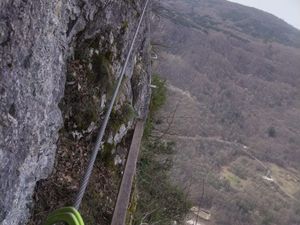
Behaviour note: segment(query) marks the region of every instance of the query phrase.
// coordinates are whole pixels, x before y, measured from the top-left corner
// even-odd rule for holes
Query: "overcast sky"
[[[284,20],[295,27],[299,29],[300,29],[300,0],[230,0],[230,1],[249,6],[257,8],[268,12]]]

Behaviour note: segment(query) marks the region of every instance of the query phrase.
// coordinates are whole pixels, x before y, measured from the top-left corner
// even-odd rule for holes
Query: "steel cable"
[[[114,92],[103,122],[100,128],[94,148],[86,171],[83,178],[78,192],[74,203],[74,207],[78,210],[82,201],[85,192],[90,178],[95,161],[100,148],[102,144],[102,140],[109,120],[111,112],[113,107],[119,90],[123,79],[128,62],[135,42],[138,33],[145,13],[149,0],[146,0],[146,2],[141,15],[138,25],[131,43],[130,48],[125,61],[124,65],[120,74],[118,82],[116,88]]]

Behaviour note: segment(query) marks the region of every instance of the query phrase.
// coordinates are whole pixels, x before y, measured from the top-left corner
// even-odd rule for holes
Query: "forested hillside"
[[[154,62],[155,70],[167,80],[169,97],[157,123],[157,132],[165,138],[176,142],[176,154],[172,171],[173,180],[188,192],[194,204],[211,212],[211,221],[201,221],[205,224],[252,224],[284,224],[293,225],[300,224],[300,143],[299,139],[300,129],[300,94],[300,31],[294,28],[275,16],[259,10],[220,0],[192,0],[186,1],[168,0],[155,2],[153,10],[155,14],[153,21],[154,31],[153,48],[158,57]]]

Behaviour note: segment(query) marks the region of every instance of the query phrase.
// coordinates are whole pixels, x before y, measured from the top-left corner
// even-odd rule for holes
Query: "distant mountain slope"
[[[222,0],[190,0],[186,1],[174,0],[155,1],[153,8],[155,13],[153,20],[153,49],[159,57],[154,63],[156,71],[169,81],[169,100],[161,114],[167,118],[176,110],[175,116],[167,137],[177,142],[178,153],[173,173],[179,183],[184,186],[193,177],[191,195],[196,202],[200,200],[202,181],[209,171],[213,177],[207,183],[207,198],[204,205],[216,212],[212,217],[215,224],[289,224],[300,224],[300,216],[296,213],[293,199],[300,195],[300,152],[300,31],[268,13]],[[243,151],[243,145],[255,157],[266,165],[281,182],[271,184],[261,183],[261,177],[267,172],[257,162]],[[224,201],[230,201],[230,197],[251,206],[245,215],[237,209],[229,210]],[[230,185],[229,191],[224,191],[227,185],[215,187],[212,183],[221,182],[218,177],[223,177]],[[277,174],[286,174],[291,177],[298,176],[295,183],[285,180]],[[242,171],[249,174],[240,180],[232,177]],[[165,121],[157,126],[159,130],[165,131],[168,125]],[[230,179],[243,184],[237,191],[237,185],[230,183]],[[227,217],[217,218],[215,214],[237,218],[232,222]],[[281,213],[288,214],[289,218],[284,217]],[[276,201],[280,203],[277,209],[275,205]],[[232,208],[238,203],[232,203]],[[271,214],[273,219],[267,219]],[[267,190],[278,190],[272,192]],[[248,168],[248,172],[243,171]]]
[[[243,36],[246,34],[255,38],[263,39],[265,41],[275,41],[289,46],[300,47],[300,31],[296,29],[282,20],[272,15],[257,9],[243,6],[229,2],[217,0],[208,1],[204,0],[189,0],[187,1],[173,1],[175,2],[165,1],[156,5],[154,9],[157,14],[168,19],[177,24],[198,29],[204,32],[211,30],[223,32],[232,37],[242,40],[247,41],[247,39],[243,39],[240,35]]]
[[[253,139],[262,141],[265,145],[259,152],[273,151],[278,153],[279,157],[273,156],[281,160],[287,159],[288,163],[300,159],[300,152],[295,149],[298,133],[291,132],[300,129],[300,122],[297,115],[299,107],[300,67],[300,49],[280,44],[275,41],[266,41],[227,27],[227,19],[224,23],[218,22],[218,29],[224,29],[226,32],[200,25],[198,30],[194,25],[187,27],[188,22],[184,25],[176,23],[181,17],[176,15],[189,15],[193,12],[192,16],[186,16],[186,21],[197,16],[203,18],[209,18],[216,22],[215,15],[226,14],[226,9],[231,11],[236,7],[242,15],[242,9],[253,14],[257,13],[261,17],[270,18],[270,24],[281,21],[268,14],[264,15],[261,11],[243,7],[233,3],[217,1],[191,1],[164,1],[154,7],[158,21],[154,38],[154,44],[161,44],[159,56],[158,71],[174,85],[184,90],[189,90],[201,103],[205,103],[215,118],[211,123],[218,124],[218,134],[232,140],[239,140],[246,143]],[[270,126],[275,126],[278,133],[283,133],[275,139],[268,138],[266,131]],[[280,26],[298,32],[283,21]],[[170,10],[174,14],[171,20],[167,15]],[[209,129],[203,128],[203,132],[210,133]],[[290,151],[294,151],[292,155],[285,155]],[[223,10],[216,11],[224,4]],[[269,20],[265,20],[265,24],[269,25]],[[296,142],[288,142],[292,138]],[[285,33],[285,34],[288,38],[290,33]]]

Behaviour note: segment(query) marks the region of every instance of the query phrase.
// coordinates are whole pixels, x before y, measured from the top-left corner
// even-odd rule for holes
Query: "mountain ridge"
[[[228,2],[240,5],[240,6],[247,7],[254,10],[258,10],[265,14],[268,14],[272,16],[277,18],[278,19],[282,22],[288,25],[289,26],[293,27],[291,28],[298,30],[296,31],[300,31],[300,28],[299,28],[282,18],[271,12],[267,11],[263,9],[257,8],[254,6],[244,5],[237,2],[232,2],[234,1],[227,0]]]
[[[193,26],[193,24],[195,28],[209,28],[219,30],[217,26],[213,27],[212,25],[217,25],[221,23],[223,24],[230,25],[230,22],[238,22],[235,24],[243,32],[253,36],[257,36],[266,40],[264,41],[277,41],[280,43],[288,45],[295,47],[300,47],[300,31],[276,16],[262,10],[251,7],[241,5],[237,3],[228,2],[220,1],[211,1],[206,4],[215,4],[210,9],[210,11],[204,12],[204,16],[200,17],[195,17],[193,21],[195,24],[190,23],[183,17],[184,13],[180,14],[177,13],[175,17],[169,14],[163,13],[161,12],[166,9],[169,13],[172,12],[169,7],[164,7],[171,1],[165,1],[164,3],[158,4],[154,4],[154,11],[161,16],[164,16],[172,19],[183,25],[183,24]],[[189,2],[192,4],[205,4],[205,1],[190,0]],[[265,25],[260,22],[264,20],[268,21],[268,26],[263,26]],[[257,25],[257,29],[250,29],[253,24]],[[210,15],[215,15],[214,19],[218,21],[208,20],[212,18]],[[182,4],[180,4],[176,7],[173,3],[174,8],[182,7]],[[287,31],[291,36],[284,35]],[[242,14],[237,10],[243,10]],[[247,19],[251,19],[251,21],[247,22]],[[222,9],[219,9],[223,7],[227,10]],[[276,40],[272,40],[273,37]],[[259,18],[254,18],[257,16]]]

